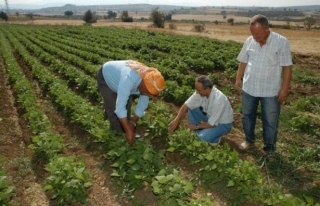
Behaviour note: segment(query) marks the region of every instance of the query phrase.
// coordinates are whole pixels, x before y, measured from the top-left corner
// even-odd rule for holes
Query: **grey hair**
[[[202,89],[205,89],[209,87],[211,89],[213,87],[213,83],[211,79],[207,76],[203,75],[200,76],[196,78],[196,82],[198,82],[202,84]]]
[[[258,14],[258,15],[253,16],[252,19],[251,19],[249,24],[252,25],[258,23],[263,27],[269,27],[269,23],[267,17],[263,15]]]

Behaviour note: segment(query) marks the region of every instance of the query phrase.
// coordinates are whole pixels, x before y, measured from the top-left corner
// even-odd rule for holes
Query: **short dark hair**
[[[196,82],[198,82],[202,84],[202,89],[205,89],[209,87],[211,89],[213,87],[213,83],[211,79],[207,76],[203,75],[200,76],[196,78]]]
[[[262,26],[265,27],[269,27],[269,23],[267,17],[263,15],[258,14],[258,15],[253,16],[251,20],[250,21],[250,25],[252,25],[258,23]]]

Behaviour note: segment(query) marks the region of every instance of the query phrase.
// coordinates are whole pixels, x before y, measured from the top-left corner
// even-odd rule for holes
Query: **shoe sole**
[[[250,145],[244,148],[244,147],[240,145],[239,148],[242,152],[243,151],[246,150],[252,146],[252,144],[250,144]]]
[[[213,146],[217,146],[216,145],[220,144],[221,140],[221,137],[217,143],[209,143]]]

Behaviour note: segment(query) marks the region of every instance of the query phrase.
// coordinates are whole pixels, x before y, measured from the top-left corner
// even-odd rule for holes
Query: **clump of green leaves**
[[[33,149],[35,153],[35,156],[40,158],[44,160],[48,160],[52,158],[63,150],[64,146],[62,143],[63,139],[64,138],[57,134],[43,132],[36,136],[32,137],[32,139],[33,143],[29,145],[29,148]]]
[[[319,114],[320,112],[320,99],[319,97],[311,96],[313,97],[300,98],[295,102],[293,104],[293,108],[299,111],[313,112],[314,113]]]
[[[11,198],[12,197],[14,192],[14,188],[8,180],[7,182],[7,178],[6,173],[1,167],[0,170],[0,205],[10,205],[9,202]],[[0,157],[0,162],[4,161],[4,158]]]
[[[173,116],[171,112],[168,108],[167,105],[161,102],[151,102],[149,105],[148,112],[144,117],[142,121],[145,125],[147,129],[146,130],[145,136],[152,134],[151,138],[159,138],[163,140],[167,140],[168,136],[168,126]],[[153,118],[156,116],[158,118]]]
[[[200,206],[198,205],[205,206],[215,206],[217,205],[213,202],[212,201],[210,198],[206,197],[201,197],[197,199],[192,199],[188,205],[191,206]]]
[[[194,189],[192,182],[189,181],[183,178],[178,170],[169,168],[167,169],[162,169],[154,179],[152,182],[151,186],[153,187],[153,192],[158,195],[164,200],[162,202],[161,200],[161,205],[184,205],[183,203],[189,202],[189,197],[192,193]]]
[[[151,182],[151,178],[155,176],[160,170],[164,163],[164,151],[155,151],[148,142],[147,142],[142,138],[136,140],[134,146],[129,146],[124,138],[118,138],[113,144],[108,153],[104,157],[113,161],[112,167],[114,168],[113,172],[111,175],[119,180],[119,184],[126,185],[128,194],[132,192],[143,187],[143,182]]]
[[[311,117],[307,115],[301,114],[294,117],[290,120],[289,121],[290,125],[292,126],[292,130],[294,131],[303,132],[311,134],[313,133],[314,123]]]
[[[87,195],[86,191],[92,184],[88,181],[89,177],[89,172],[86,170],[84,161],[75,161],[75,157],[62,157],[56,156],[50,163],[46,165],[45,169],[50,172],[50,176],[46,179],[46,183],[45,190],[52,191],[51,199],[57,199],[59,205],[63,205],[66,203],[70,205],[74,200],[83,203],[87,203]]]

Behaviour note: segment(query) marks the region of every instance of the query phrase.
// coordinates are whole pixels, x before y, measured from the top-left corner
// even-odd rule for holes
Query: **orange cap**
[[[142,73],[141,76],[142,79],[149,93],[156,96],[157,95],[164,89],[165,85],[165,81],[162,75],[157,69],[153,68],[148,68],[148,70]]]

